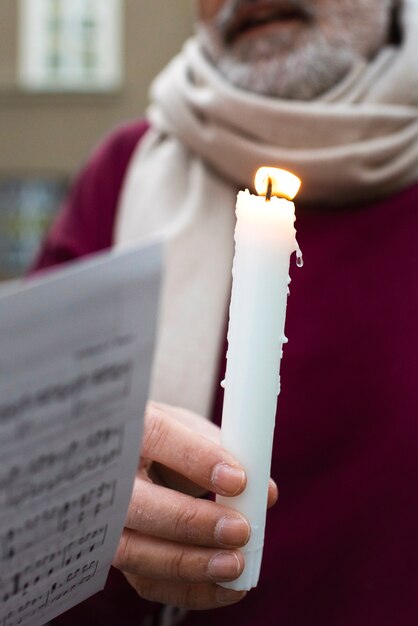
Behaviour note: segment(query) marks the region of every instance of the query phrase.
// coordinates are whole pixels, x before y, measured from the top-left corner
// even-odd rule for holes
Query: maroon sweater
[[[286,332],[289,338],[282,365],[282,392],[279,401],[272,473],[280,488],[280,503],[268,514],[265,551],[260,585],[236,606],[215,611],[189,613],[184,625],[235,624],[246,626],[417,626],[418,622],[418,515],[417,492],[418,464],[417,368],[418,339],[417,326],[418,303],[417,274],[418,188],[418,184],[392,197],[366,206],[330,210],[297,208],[298,238],[306,260],[304,269],[295,274],[288,305]],[[36,268],[43,268],[109,247],[117,202],[126,169],[134,148],[148,128],[142,121],[121,128],[108,137],[81,172],[66,203],[39,256]],[[156,607],[139,599],[118,572],[112,571],[107,589],[55,621],[62,626],[113,626],[117,624],[138,626]],[[215,390],[214,419],[220,419],[221,393]]]

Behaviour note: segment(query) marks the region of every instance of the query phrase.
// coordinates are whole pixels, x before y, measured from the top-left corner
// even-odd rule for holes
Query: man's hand
[[[245,472],[233,457],[218,444],[220,429],[190,411],[151,402],[146,410],[141,465],[138,471],[123,533],[113,564],[122,571],[129,582],[141,597],[149,600],[191,609],[209,609],[237,602],[245,596],[245,592],[237,592],[219,587],[216,583],[235,579],[243,571],[244,561],[239,549],[249,540],[250,528],[248,523],[240,514],[213,502],[195,497],[209,491],[226,496],[238,495],[244,490],[246,483]],[[274,504],[278,495],[276,485],[271,481],[268,505]]]

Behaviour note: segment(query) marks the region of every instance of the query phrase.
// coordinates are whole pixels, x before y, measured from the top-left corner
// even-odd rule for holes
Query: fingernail
[[[239,547],[244,545],[247,543],[250,536],[250,527],[247,521],[242,517],[236,514],[234,515],[227,515],[220,519],[215,528],[215,537],[219,544],[228,547]]]
[[[219,463],[214,469],[212,476],[212,482],[218,493],[225,495],[233,496],[241,491],[245,483],[246,477],[244,471],[240,469],[224,463]]]
[[[274,505],[278,500],[279,496],[279,490],[277,485],[274,480],[270,478],[269,484],[268,501],[268,506],[270,507]]]
[[[241,565],[238,556],[233,553],[219,553],[211,559],[208,565],[208,572],[210,577],[215,580],[222,581],[232,580],[238,577],[241,570]]]
[[[243,598],[248,593],[245,591],[237,591],[229,589],[224,588],[219,586],[216,591],[216,599],[219,604],[229,604],[237,602]]]

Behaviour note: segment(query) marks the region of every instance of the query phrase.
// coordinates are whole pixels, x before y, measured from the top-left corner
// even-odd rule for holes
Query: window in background
[[[28,90],[57,92],[66,91],[110,91],[120,87],[122,76],[122,0],[20,0],[20,40],[19,75],[20,86]]]
[[[56,213],[58,207],[63,199],[67,189],[67,182],[63,180],[33,179],[19,179],[0,179],[0,280],[12,279],[21,275],[27,270],[39,248],[45,232]]]

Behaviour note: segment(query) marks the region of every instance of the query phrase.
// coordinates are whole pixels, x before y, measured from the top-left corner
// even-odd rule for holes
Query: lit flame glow
[[[255,187],[258,194],[262,196],[266,196],[269,189],[269,183],[271,180],[271,195],[281,197],[289,200],[293,200],[299,191],[301,184],[301,180],[293,174],[285,170],[271,167],[262,167],[257,171],[255,179]]]

